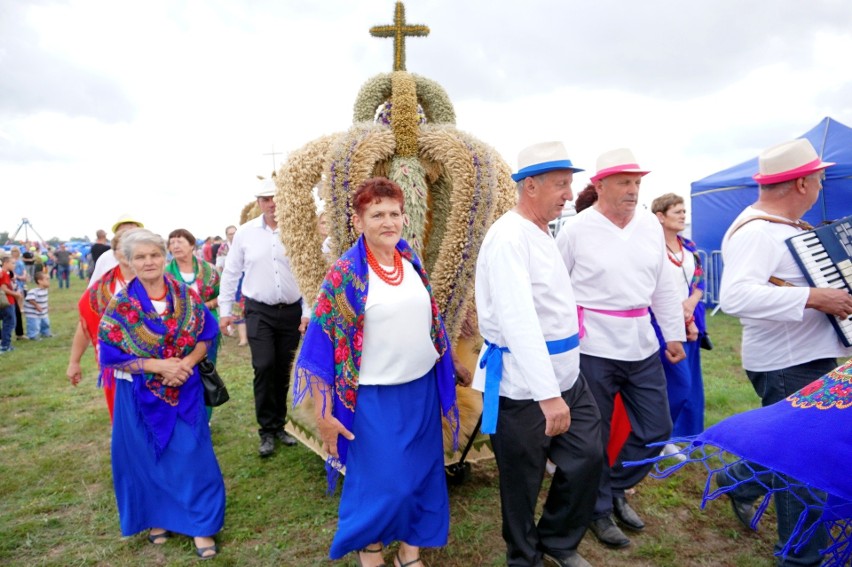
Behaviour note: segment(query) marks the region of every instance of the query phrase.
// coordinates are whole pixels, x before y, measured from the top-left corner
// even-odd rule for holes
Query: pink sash
[[[649,308],[647,307],[624,310],[610,310],[590,308],[585,308],[578,305],[577,309],[578,312],[579,335],[581,339],[585,336],[584,319],[584,311],[587,310],[615,317],[626,318],[634,318],[643,316],[649,314]]]

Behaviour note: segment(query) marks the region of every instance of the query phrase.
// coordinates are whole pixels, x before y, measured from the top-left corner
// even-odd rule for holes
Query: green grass
[[[75,305],[83,286],[77,280],[72,291],[51,289],[51,320],[57,338],[36,342],[15,341],[16,351],[0,356],[0,565],[195,565],[190,539],[174,538],[160,548],[148,544],[143,534],[121,538],[112,487],[109,450],[109,420],[101,392],[95,386],[95,367],[91,350],[84,357],[84,381],[74,389],[65,377],[71,335],[76,319]],[[218,565],[265,566],[355,565],[351,557],[338,563],[327,560],[328,548],[335,529],[338,497],[327,497],[323,462],[305,447],[281,448],[268,460],[258,459],[248,350],[229,338],[221,352],[219,369],[231,392],[231,401],[215,411],[212,425],[214,444],[227,485],[226,524],[219,538],[222,549]],[[701,467],[691,466],[667,480],[645,479],[632,499],[648,525],[644,533],[633,536],[633,546],[616,552],[601,547],[590,534],[579,548],[591,563],[600,566],[673,566],[711,565],[756,567],[773,565],[774,515],[768,512],[757,535],[740,530],[726,501],[711,502],[703,512],[698,507],[705,484]],[[496,471],[493,461],[474,463],[471,480],[451,488],[451,536],[446,548],[424,550],[423,559],[432,566],[488,566],[505,564]],[[722,314],[710,319],[710,331],[716,347],[712,352],[703,351],[707,399],[707,425],[759,404],[739,365],[739,323]]]

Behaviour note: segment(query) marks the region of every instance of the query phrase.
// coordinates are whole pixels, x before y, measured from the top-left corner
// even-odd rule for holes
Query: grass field
[[[73,389],[64,376],[82,281],[71,290],[51,289],[51,317],[55,338],[38,342],[15,341],[16,350],[0,357],[0,565],[178,565],[196,563],[190,538],[174,538],[160,548],[148,544],[143,534],[121,538],[111,482],[108,416],[101,392],[95,386],[95,367],[91,350],[84,358],[84,383]],[[221,552],[216,562],[221,565],[260,566],[355,565],[353,557],[337,563],[327,560],[327,551],[335,529],[338,498],[325,496],[325,476],[322,460],[302,446],[280,449],[267,460],[258,459],[248,350],[227,339],[220,355],[219,369],[231,392],[231,401],[215,411],[212,426],[214,443],[227,486],[227,522],[219,537]],[[711,502],[704,511],[697,508],[705,485],[702,470],[692,465],[668,480],[645,479],[631,500],[649,525],[626,550],[612,551],[601,547],[590,533],[579,550],[596,566],[771,566],[775,516],[770,508],[757,534],[740,529],[726,501]],[[505,564],[495,466],[492,460],[473,464],[472,478],[461,486],[451,487],[451,537],[446,548],[423,550],[425,563],[434,566],[488,566]],[[715,350],[703,351],[707,401],[707,425],[759,404],[739,365],[739,323],[719,314],[709,320]]]

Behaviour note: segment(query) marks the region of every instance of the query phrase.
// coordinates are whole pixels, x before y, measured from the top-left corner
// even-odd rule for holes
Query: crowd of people
[[[393,566],[421,566],[420,548],[446,546],[451,518],[443,463],[442,416],[458,436],[455,363],[440,312],[420,257],[401,237],[405,216],[403,192],[392,180],[373,177],[352,193],[353,224],[361,237],[336,260],[323,245],[331,266],[317,298],[306,298],[298,286],[279,235],[272,179],[254,192],[260,216],[199,245],[191,231],[178,227],[164,239],[127,214],[114,223],[112,242],[98,230],[91,279],[78,304],[80,319],[74,334],[67,373],[72,385],[81,382],[81,356],[93,345],[112,426],[113,478],[122,535],[144,532],[154,546],[178,534],[191,536],[200,559],[215,557],[225,509],[224,484],[213,447],[198,366],[204,358],[215,361],[221,334],[237,333],[250,350],[260,457],[298,442],[284,430],[292,369],[295,401],[312,400],[332,492],[342,470],[346,471],[330,558],[354,553],[359,566],[383,566],[385,546],[398,541]],[[628,148],[601,153],[589,186],[576,197],[577,211],[553,236],[550,224],[573,198],[574,166],[562,142],[544,142],[521,150],[516,174],[518,204],[490,226],[477,257],[475,287],[476,311],[483,344],[471,387],[483,394],[482,431],[489,436],[497,465],[507,565],[588,567],[577,548],[588,530],[607,548],[626,548],[646,524],[627,498],[660,454],[685,459],[682,441],[704,430],[704,398],[700,348],[711,349],[704,316],[704,276],[696,244],[684,237],[686,210],[682,196],[662,194],[647,211],[637,205],[643,178],[648,174]],[[807,141],[799,140],[769,149],[759,158],[759,198],[733,223],[723,242],[722,309],[744,321],[742,364],[764,406],[779,401],[837,366],[837,358],[851,356],[823,314],[852,315],[852,297],[843,290],[809,288],[783,240],[808,227],[799,219],[815,203],[826,167]],[[1,260],[2,353],[9,352],[18,309],[23,313],[29,338],[50,337],[48,266],[30,271],[18,249]],[[784,546],[815,494],[777,495],[779,565],[820,565],[827,535],[817,527],[806,546]],[[730,498],[735,516],[749,528],[762,487],[786,480],[768,471],[755,483],[758,464],[744,463],[716,477]],[[53,254],[61,287],[68,287],[67,252],[62,244]],[[542,510],[536,514],[546,472],[553,475]],[[326,238],[328,221],[321,215],[317,230]],[[176,473],[184,480],[177,489],[169,478]]]

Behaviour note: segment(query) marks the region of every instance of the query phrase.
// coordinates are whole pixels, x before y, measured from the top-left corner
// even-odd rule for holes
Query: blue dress
[[[440,547],[446,545],[449,531],[449,502],[444,468],[441,415],[434,369],[413,382],[390,386],[360,386],[358,392],[358,406],[353,425],[354,440],[350,443],[339,510],[338,528],[330,549],[330,558],[335,559],[379,541],[386,545],[394,541],[401,541],[420,547]]]

